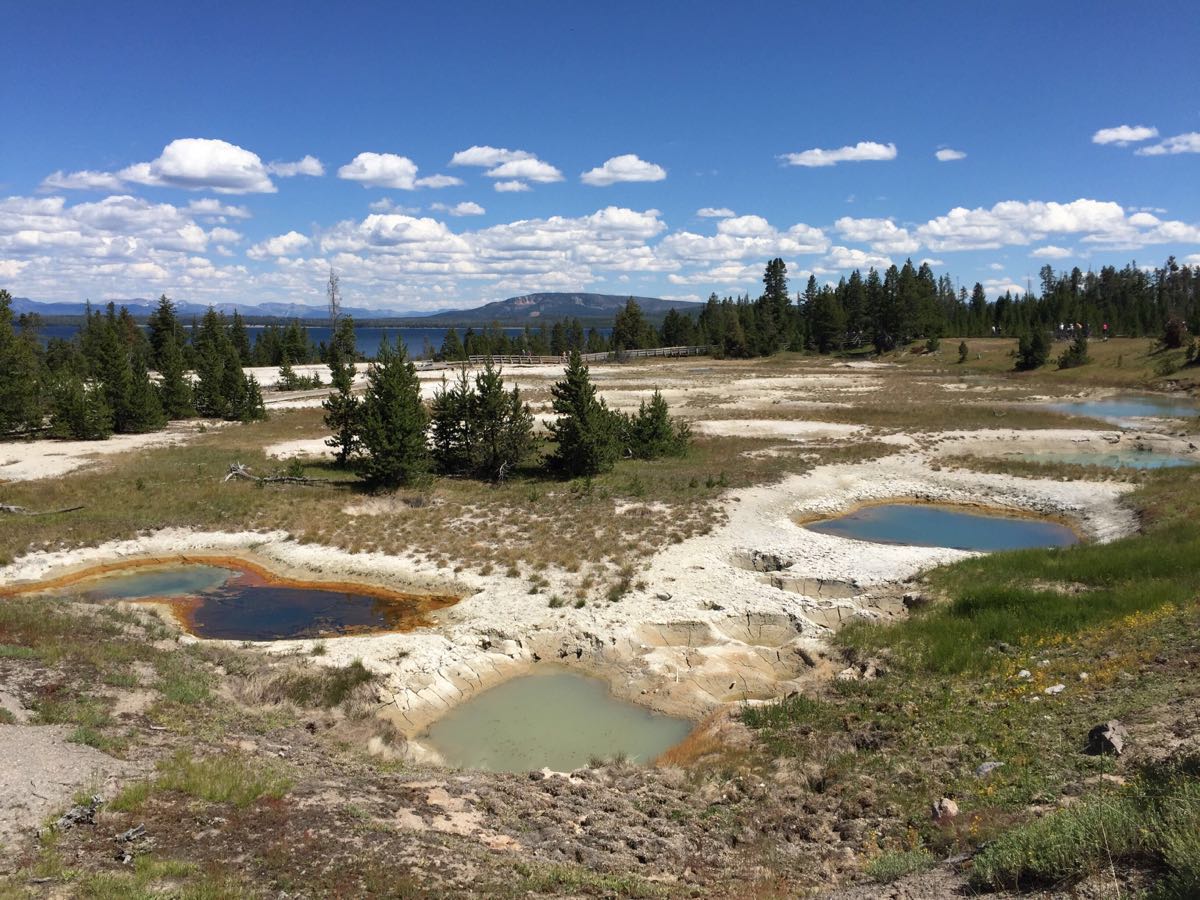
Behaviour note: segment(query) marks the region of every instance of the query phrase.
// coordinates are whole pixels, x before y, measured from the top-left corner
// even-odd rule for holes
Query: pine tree
[[[248,384],[242,369],[240,357],[235,346],[227,339],[221,348],[223,356],[220,379],[218,387],[224,411],[222,417],[231,420],[248,420],[245,414],[250,406],[247,390]]]
[[[295,390],[297,381],[297,375],[288,357],[285,355],[279,370],[278,379],[278,390],[283,391]]]
[[[235,309],[228,330],[229,339],[237,352],[241,366],[252,366],[252,352],[249,339],[249,335],[244,320],[239,311]]]
[[[552,387],[552,408],[559,418],[548,426],[557,447],[547,462],[551,469],[566,477],[576,477],[595,474],[612,469],[620,453],[620,430],[618,417],[609,410],[602,399],[598,399],[588,371],[578,353],[572,352],[563,379]]]
[[[969,354],[969,348],[966,341],[961,341],[958,350],[958,362],[961,364],[966,362]]]
[[[158,386],[159,398],[163,411],[169,420],[175,420],[187,418],[195,414],[192,402],[192,389],[185,372],[183,356],[174,335],[167,335],[160,348],[159,369],[160,380]]]
[[[244,375],[243,384],[239,397],[239,405],[232,410],[233,418],[243,422],[259,421],[268,418],[260,386],[256,378],[252,375]]]
[[[1070,347],[1061,354],[1057,362],[1057,367],[1061,370],[1085,365],[1091,361],[1088,351],[1088,340],[1085,334],[1081,332],[1075,338]]]
[[[11,308],[12,297],[7,290],[0,289],[0,434],[41,428],[43,420],[41,401],[41,367],[32,342],[26,335],[16,333],[13,327]]]
[[[761,312],[761,336],[758,342],[758,352],[764,355],[769,355],[790,345],[794,329],[793,314],[788,290],[786,265],[781,258],[775,258],[767,264],[763,277],[764,289],[760,304]]]
[[[149,377],[144,351],[137,351],[132,355],[130,385],[126,400],[126,418],[124,425],[124,433],[146,433],[160,429],[166,424],[167,418],[163,410],[157,390]]]
[[[65,374],[54,383],[52,390],[50,432],[53,436],[78,440],[104,440],[113,433],[113,413],[107,402],[105,392],[101,385],[85,383],[78,375]]]
[[[186,342],[186,337],[177,317],[174,304],[164,293],[159,299],[157,308],[148,318],[149,341],[152,349],[152,366],[161,373],[165,364],[164,355],[167,342],[172,339],[180,350]]]
[[[133,373],[128,346],[122,335],[113,303],[109,303],[104,319],[98,321],[99,335],[95,348],[96,355],[92,362],[92,372],[104,391],[106,403],[112,411],[114,430],[118,433],[127,433],[136,428],[130,404],[133,379]]]
[[[1020,337],[1015,368],[1019,371],[1029,371],[1039,368],[1047,362],[1049,350],[1045,337],[1039,328],[1035,328],[1031,333],[1027,332]]]
[[[440,473],[453,475],[467,473],[472,468],[471,407],[474,393],[464,364],[453,384],[448,384],[444,376],[440,388],[435,390],[430,411],[431,443],[434,461]]]
[[[656,388],[649,402],[641,401],[637,414],[629,420],[627,442],[630,452],[635,458],[654,459],[666,456],[680,456],[685,453],[690,442],[691,430],[687,423],[671,418],[667,404],[660,391]]]
[[[440,355],[443,360],[448,361],[458,361],[466,359],[466,353],[462,342],[459,337],[455,328],[452,327],[447,330],[440,348]]]
[[[381,344],[375,361],[368,370],[368,387],[364,397],[359,434],[363,453],[356,461],[356,468],[360,477],[374,486],[389,487],[412,483],[427,471],[429,461],[426,441],[427,413],[421,401],[420,385],[415,368],[409,360],[402,342],[394,352],[385,336]]]
[[[642,348],[649,345],[648,337],[649,327],[645,320],[640,305],[631,296],[623,308],[618,311],[615,317],[611,339],[613,350],[617,352]]]
[[[225,365],[229,355],[225,350],[228,342],[220,316],[211,306],[204,316],[193,340],[196,354],[196,377],[193,400],[197,413],[202,416],[214,418],[225,418],[229,412],[230,405],[225,393],[224,383]],[[236,349],[232,353],[236,358]]]
[[[468,426],[472,452],[472,469],[476,475],[494,481],[501,480],[522,461],[532,448],[533,418],[528,406],[521,402],[519,388],[515,386],[508,393],[504,390],[502,374],[489,360],[475,379],[475,389],[470,396]]]
[[[325,411],[324,422],[333,435],[324,442],[335,450],[336,460],[339,465],[345,465],[358,449],[358,421],[360,406],[358,399],[352,394],[355,372],[355,339],[352,319],[347,316],[340,319],[331,340],[327,360],[331,375],[331,384],[335,391],[324,400],[322,405]]]

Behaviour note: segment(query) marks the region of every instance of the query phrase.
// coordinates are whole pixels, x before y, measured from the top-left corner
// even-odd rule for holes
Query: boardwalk
[[[709,354],[709,346],[680,346],[613,352],[605,352],[581,354],[583,361],[589,363],[602,363],[621,362],[633,359],[655,357],[668,357],[672,358],[705,355]],[[566,354],[561,356],[505,355],[489,356],[479,355],[470,356],[467,361],[473,365],[482,364],[490,358],[495,365],[515,366],[556,365],[565,364],[567,360]]]

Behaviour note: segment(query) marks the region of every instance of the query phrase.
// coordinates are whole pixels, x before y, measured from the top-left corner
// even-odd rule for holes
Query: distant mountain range
[[[582,320],[609,320],[630,299],[628,295],[587,293],[547,292],[523,295],[469,309],[451,309],[430,313],[422,311],[342,307],[342,313],[363,321],[368,320],[405,319],[417,324],[445,325],[456,324],[485,324],[496,321],[506,324],[517,324],[576,317]],[[247,318],[265,318],[323,320],[329,315],[325,307],[270,302],[261,304],[222,303],[212,304],[220,311],[230,315],[235,309]],[[86,304],[78,302],[60,302],[42,303],[18,296],[13,299],[12,309],[15,314],[31,312],[46,316],[81,316]],[[699,303],[646,297],[635,297],[644,314],[652,318],[660,317],[672,308],[681,311],[699,310]],[[148,316],[157,306],[157,300],[134,298],[114,301],[118,307],[125,306],[136,317]],[[178,315],[185,317],[203,315],[209,305],[176,301]],[[103,308],[107,302],[93,304],[93,308]]]
[[[547,292],[529,294],[493,302],[468,310],[449,310],[422,318],[440,322],[487,323],[492,321],[521,323],[577,317],[581,319],[610,319],[631,298],[627,295],[587,293]],[[645,315],[652,317],[662,316],[671,309],[683,311],[699,309],[700,303],[645,297],[634,297]]]
[[[211,304],[219,311],[231,315],[235,310],[248,317],[278,318],[323,319],[328,317],[328,307],[269,302],[264,304],[223,303]],[[21,297],[15,297],[12,304],[14,314],[34,312],[44,316],[81,316],[87,304],[79,302],[54,302],[44,303]],[[359,318],[397,318],[429,315],[427,313],[408,310],[387,310],[352,307],[342,307],[341,313]],[[141,298],[113,300],[118,308],[124,306],[136,317],[147,316],[157,308],[158,301]],[[178,314],[185,317],[204,315],[210,305],[176,301],[175,306]],[[105,309],[108,301],[92,303],[93,309]]]

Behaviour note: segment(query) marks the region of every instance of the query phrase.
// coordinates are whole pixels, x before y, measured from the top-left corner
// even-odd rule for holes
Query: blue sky
[[[180,300],[320,303],[329,265],[340,271],[347,305],[416,310],[466,306],[534,290],[589,290],[701,299],[710,293],[757,292],[765,260],[782,255],[798,291],[810,272],[831,281],[853,268],[924,259],[968,285],[983,281],[991,295],[1034,278],[1042,265],[1160,264],[1169,254],[1200,264],[1200,19],[1191,3],[926,3],[920,8],[890,3],[341,3],[46,3],[5,3],[6,49],[0,65],[0,104],[10,131],[0,146],[0,283],[16,295],[49,300],[174,296]]]

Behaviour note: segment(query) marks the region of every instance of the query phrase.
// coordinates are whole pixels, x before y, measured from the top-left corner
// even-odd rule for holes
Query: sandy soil
[[[0,442],[0,481],[21,481],[55,477],[101,462],[104,457],[139,451],[147,448],[184,443],[204,429],[221,427],[229,423],[206,420],[188,420],[173,423],[163,431],[136,435],[115,435],[104,441],[16,441]]]
[[[119,778],[135,771],[135,765],[116,759],[90,747],[66,740],[73,728],[66,726],[0,725],[0,758],[5,762],[0,768],[0,847],[4,847],[35,828],[50,815],[68,806],[73,795],[80,789],[109,800],[114,794],[114,787]]]

